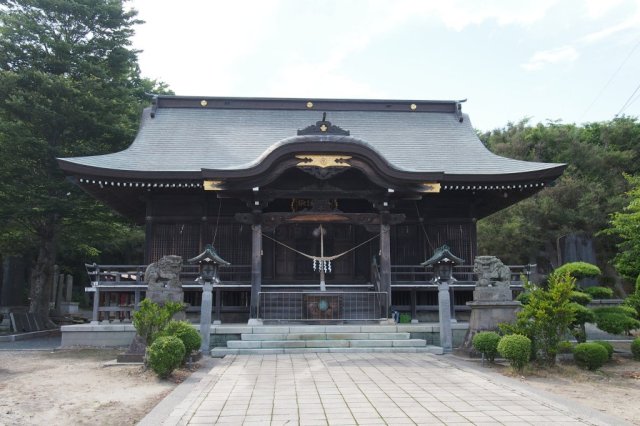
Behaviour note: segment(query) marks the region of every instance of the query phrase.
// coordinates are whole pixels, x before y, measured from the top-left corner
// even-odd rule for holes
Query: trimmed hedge
[[[593,300],[592,296],[584,292],[580,291],[572,291],[571,293],[570,300],[575,303],[577,303],[584,306],[588,304]]]
[[[164,378],[168,377],[181,363],[185,354],[185,347],[181,340],[174,336],[162,336],[155,339],[151,345],[147,350],[148,365],[159,377]]]
[[[640,337],[638,337],[633,340],[631,344],[631,350],[633,357],[634,360],[636,360],[640,361]]]
[[[573,351],[574,344],[572,342],[568,341],[561,341],[558,345],[558,353],[563,354],[571,354]]]
[[[411,323],[411,314],[409,313],[401,313],[399,316],[399,321],[397,322],[404,324]]]
[[[604,313],[600,314],[597,314],[596,324],[599,329],[612,334],[621,334],[640,327],[640,322],[624,314],[618,313]]]
[[[594,309],[596,317],[596,324],[598,328],[609,333],[616,334],[621,334],[640,327],[640,322],[634,318],[636,315],[636,310],[630,306],[620,305],[621,306]]]
[[[600,286],[595,286],[593,287],[588,287],[582,290],[585,293],[590,295],[594,299],[611,299],[613,296],[613,290],[609,288]]]
[[[161,335],[174,336],[180,339],[183,343],[185,347],[185,353],[183,362],[187,361],[193,351],[199,350],[201,345],[202,340],[200,335],[190,323],[186,321],[170,321],[163,331]]]
[[[608,353],[605,347],[597,343],[583,343],[576,345],[573,352],[574,360],[579,367],[591,370],[596,370],[602,366],[608,359]]]
[[[531,340],[526,336],[518,334],[512,334],[501,337],[497,349],[501,356],[508,360],[513,369],[521,372],[527,364],[528,364],[531,352]]]
[[[602,274],[600,268],[595,265],[585,262],[571,262],[563,265],[554,270],[553,274],[561,275],[567,273],[568,273],[573,277],[579,280],[580,279],[590,277],[596,277]]]
[[[596,316],[593,310],[582,305],[577,303],[572,303],[571,306],[574,311],[575,315],[574,324],[583,324],[588,322],[592,323],[596,321]]]
[[[483,354],[490,362],[494,361],[498,351],[497,350],[498,344],[500,340],[500,336],[495,332],[488,331],[484,331],[475,335],[472,341],[474,348],[479,352]]]
[[[598,344],[602,346],[607,350],[608,356],[608,360],[611,360],[614,352],[614,348],[613,347],[609,342],[603,341],[594,341],[591,343],[595,343]]]

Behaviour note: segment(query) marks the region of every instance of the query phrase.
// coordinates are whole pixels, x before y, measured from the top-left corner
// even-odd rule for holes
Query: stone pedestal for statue
[[[469,328],[465,336],[464,342],[457,352],[471,356],[480,355],[474,350],[472,342],[475,335],[483,331],[497,331],[500,323],[511,323],[515,321],[517,312],[521,309],[521,303],[512,299],[512,293],[510,286],[511,272],[499,259],[493,256],[477,256],[474,263],[474,272],[479,276],[474,293],[474,300],[466,304],[472,308],[469,323]]]
[[[117,355],[117,363],[143,363],[146,350],[146,344],[144,340],[140,335],[136,334],[126,353]]]

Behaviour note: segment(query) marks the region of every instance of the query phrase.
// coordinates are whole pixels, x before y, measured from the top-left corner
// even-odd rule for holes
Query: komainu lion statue
[[[510,268],[502,263],[496,256],[476,256],[474,264],[474,271],[478,276],[477,287],[491,287],[498,283],[506,282],[510,284],[511,274]]]
[[[505,265],[495,256],[476,256],[474,263],[474,272],[478,277],[474,294],[474,301],[490,300],[493,301],[508,301],[512,300],[512,293],[510,288],[511,280],[511,272],[509,267]]]
[[[149,264],[145,272],[145,280],[148,285],[148,288],[146,297],[152,301],[161,305],[168,301],[183,303],[183,292],[180,280],[180,274],[182,267],[182,256],[168,255],[163,257],[156,262]]]

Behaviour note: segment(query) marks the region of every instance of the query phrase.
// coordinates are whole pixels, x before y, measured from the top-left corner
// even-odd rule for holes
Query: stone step
[[[334,340],[243,340],[228,341],[226,346],[230,349],[273,349],[296,348],[347,348],[351,347],[358,348],[411,347],[426,347],[426,341],[422,339],[405,339],[393,340],[389,339],[379,340],[358,340],[336,339]]]
[[[422,353],[429,353],[439,355],[443,354],[443,348],[436,346],[427,345],[419,347],[328,347],[320,348],[316,347],[312,348],[264,348],[244,349],[219,347],[211,350],[211,356],[215,358],[221,358],[227,355],[263,355],[286,354],[323,353]]]
[[[433,331],[433,325],[422,325],[421,328],[408,324],[357,324],[335,325],[261,325],[257,326],[237,325],[222,325],[216,326],[215,334],[292,334],[315,333],[377,333],[418,332],[426,332]],[[440,328],[436,327],[436,331]],[[467,326],[465,323],[465,330]]]
[[[325,332],[303,333],[297,333],[250,333],[242,334],[241,339],[245,341],[276,340],[371,340],[406,340],[410,339],[410,333],[404,332],[398,332],[392,333],[388,332],[376,333],[352,332]]]

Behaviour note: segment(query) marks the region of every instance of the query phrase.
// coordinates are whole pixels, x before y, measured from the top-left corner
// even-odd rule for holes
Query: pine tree
[[[65,179],[56,162],[57,157],[89,155],[118,151],[130,143],[135,134],[145,88],[150,84],[140,78],[136,52],[131,46],[130,39],[134,32],[133,26],[140,23],[134,10],[125,10],[120,0],[0,0],[0,254],[32,252],[34,260],[31,275],[30,311],[44,316],[48,315],[53,268],[58,250],[64,240],[95,231],[104,232],[106,228],[126,233],[126,227],[114,219],[105,207],[101,206]],[[84,241],[89,248],[92,241]]]

